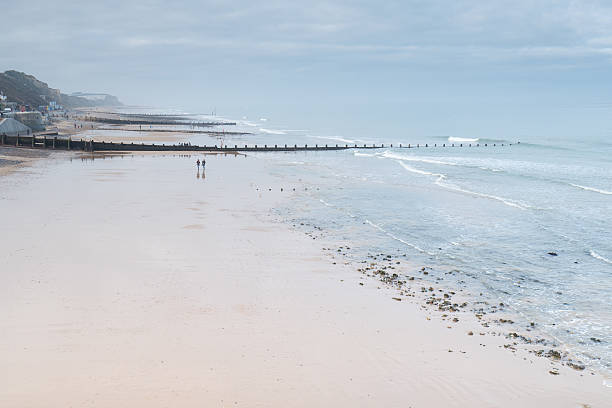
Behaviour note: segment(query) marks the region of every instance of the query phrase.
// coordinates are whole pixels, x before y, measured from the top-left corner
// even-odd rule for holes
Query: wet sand
[[[33,163],[35,161],[40,159],[49,157],[50,153],[46,151],[23,148],[18,148],[7,146],[0,146],[0,176],[6,175],[23,167]],[[61,154],[57,155],[65,158],[67,156]]]
[[[472,314],[464,313],[453,323],[429,317],[420,303],[405,296],[397,302],[397,291],[357,271],[361,266],[332,257],[319,240],[269,218],[269,210],[302,191],[300,183],[268,177],[265,160],[250,157],[208,156],[205,177],[194,169],[195,155],[152,154],[37,161],[0,179],[2,219],[0,270],[0,361],[0,407],[55,407],[78,406],[117,407],[167,407],[238,406],[259,407],[364,406],[379,407],[484,406],[507,407],[604,407],[612,405],[612,388],[607,388],[601,375],[584,370],[580,372],[519,350],[514,354],[503,348],[506,338],[479,335],[480,324]]]

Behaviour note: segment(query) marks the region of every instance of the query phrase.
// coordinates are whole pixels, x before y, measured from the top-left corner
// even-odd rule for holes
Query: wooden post
[[[43,138],[43,149],[46,149],[46,135],[44,135]]]
[[[4,145],[5,143],[5,134],[2,134],[1,137],[1,145]]]
[[[54,137],[53,140],[52,145],[52,149],[55,149],[56,147],[56,145],[57,137]]]
[[[18,132],[16,138],[16,142],[15,146],[18,147],[19,145],[19,134]]]
[[[70,150],[71,148],[71,138],[70,136],[67,140],[67,149]]]

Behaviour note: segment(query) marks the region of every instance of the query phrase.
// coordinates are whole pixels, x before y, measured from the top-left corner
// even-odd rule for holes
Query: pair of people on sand
[[[202,169],[206,168],[205,167],[206,162],[205,159],[202,159],[201,163],[199,159],[198,159],[196,163],[199,170],[200,164],[202,165]]]

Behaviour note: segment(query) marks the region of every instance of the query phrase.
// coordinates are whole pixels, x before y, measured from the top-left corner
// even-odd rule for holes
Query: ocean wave
[[[478,142],[479,140],[479,138],[470,138],[452,137],[448,137],[448,141],[451,142],[457,142],[461,143],[464,142],[470,143],[468,142]]]
[[[261,128],[258,130],[262,133],[276,135],[283,135],[287,134],[283,131],[279,130],[273,130]]]
[[[340,211],[344,211],[348,216],[354,219],[358,219],[356,218],[358,217],[349,211],[343,208],[340,208],[322,199],[319,199],[319,201],[323,204],[328,207],[334,208]]]
[[[489,171],[495,173],[505,172],[505,170],[500,169],[492,167],[482,166],[477,163],[479,162],[461,162],[461,158],[456,158],[460,162],[446,161],[438,160],[433,158],[420,156],[406,156],[388,151],[382,153],[381,157],[389,158],[391,159],[409,161],[426,163],[431,164],[451,166],[456,166],[470,168],[477,168],[481,170]]]
[[[570,183],[570,185],[584,190],[595,192],[606,195],[612,195],[612,192],[610,191],[604,190],[586,186]]]
[[[250,122],[246,120],[241,120],[240,123],[245,125],[248,126],[254,127],[259,126],[256,123]]]
[[[429,176],[436,176],[440,179],[442,179],[446,178],[446,176],[442,174],[438,173],[434,173],[418,169],[417,169],[406,164],[399,160],[397,162],[406,170],[413,173]]]
[[[314,138],[328,140],[332,140],[342,142],[348,144],[353,144],[356,142],[355,140],[347,139],[344,138],[339,136],[311,136]]]
[[[366,219],[365,222],[375,228],[382,232],[391,238],[408,246],[422,253],[425,253],[429,255],[434,256],[435,254],[429,252],[421,248],[416,245],[406,241],[398,237],[376,224]]]
[[[420,156],[408,156],[402,155],[388,151],[386,151],[379,156],[383,157],[398,160],[418,162],[433,164],[445,165],[454,166],[460,166],[460,164],[455,162],[448,162]]]
[[[504,170],[493,168],[486,167],[482,166],[477,167],[482,170],[490,171],[495,172],[504,172]]]
[[[524,210],[531,208],[531,206],[498,196],[476,192],[458,187],[452,184],[444,183],[447,177],[446,175],[438,173],[434,173],[418,169],[407,165],[399,160],[397,162],[407,171],[418,174],[428,176],[435,176],[436,178],[435,184],[444,189],[478,197],[499,201],[506,205]]]
[[[509,199],[493,195],[482,193],[476,192],[458,187],[453,185],[448,184],[444,184],[436,180],[436,184],[443,188],[453,191],[459,192],[465,194],[474,196],[493,200],[501,202],[506,205],[523,210],[526,210],[533,207],[526,204],[517,202]]]
[[[612,264],[612,260],[608,259],[604,257],[592,250],[590,250],[589,253],[592,257],[602,261],[609,264]]]

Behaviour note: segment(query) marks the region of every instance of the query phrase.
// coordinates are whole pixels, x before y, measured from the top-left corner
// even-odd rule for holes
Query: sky
[[[102,2],[30,0],[3,5],[0,14],[0,70],[15,69],[29,73],[64,92],[86,91],[111,93],[127,104],[178,108],[191,112],[209,112],[214,108],[220,115],[274,118],[288,126],[316,128],[320,132],[342,135],[390,132],[412,135],[492,136],[583,135],[612,136],[612,1],[581,0],[447,1],[240,1],[106,1]]]

